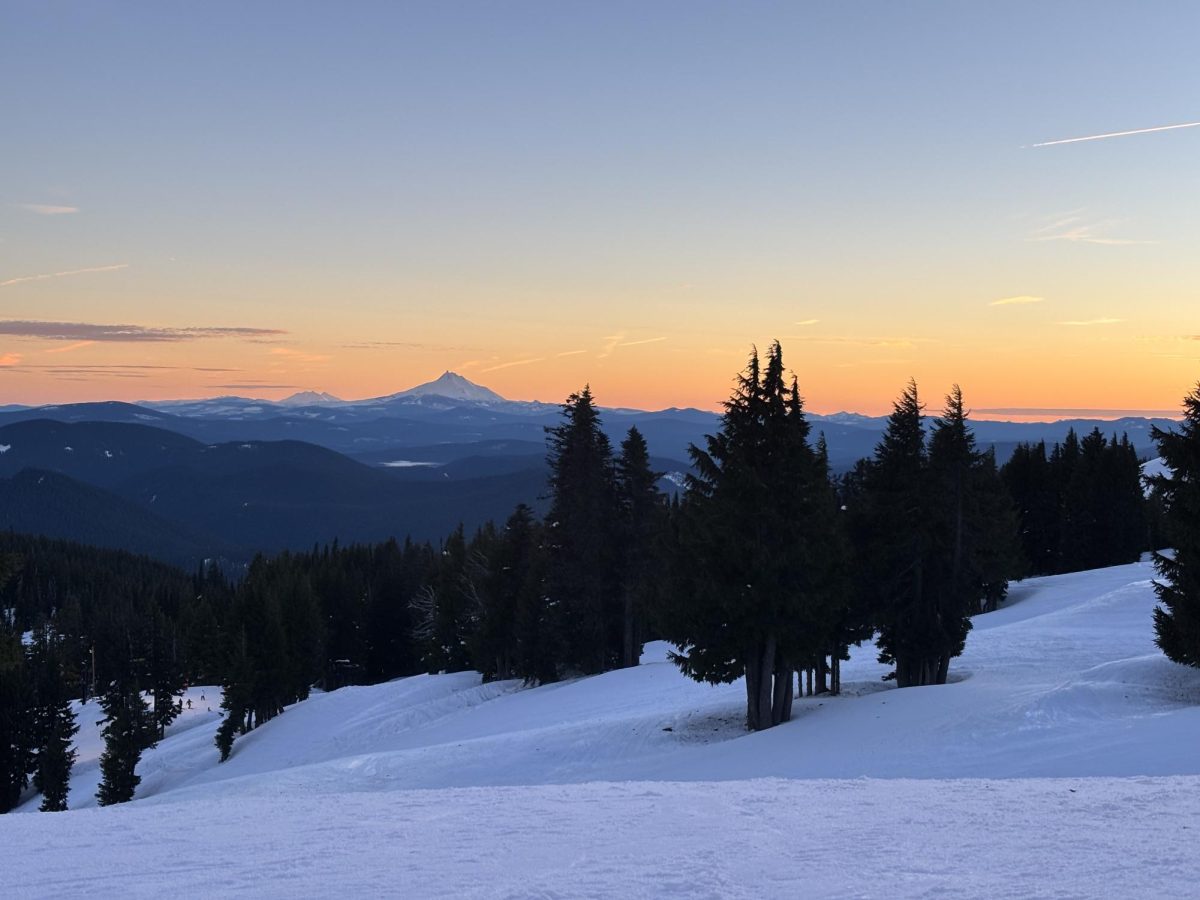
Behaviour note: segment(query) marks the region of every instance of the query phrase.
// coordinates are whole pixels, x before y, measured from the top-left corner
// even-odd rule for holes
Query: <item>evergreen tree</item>
[[[519,627],[521,611],[535,605],[542,586],[537,578],[538,530],[530,507],[520,503],[506,522],[502,532],[487,539],[490,548],[479,594],[481,598],[479,619],[472,641],[472,652],[477,667],[486,680],[505,680],[520,675],[533,679],[537,679],[537,665],[526,672],[520,661],[519,642]]]
[[[101,705],[105,715],[103,730],[104,748],[100,758],[101,783],[96,795],[99,805],[104,806],[127,802],[132,799],[140,780],[136,770],[143,748],[147,746],[146,733],[152,728],[137,677],[126,676],[110,682],[101,696]]]
[[[629,429],[616,462],[616,482],[622,555],[620,570],[623,602],[622,621],[622,666],[636,666],[641,656],[646,601],[652,588],[651,581],[655,573],[654,555],[657,532],[662,525],[665,498],[656,485],[662,474],[652,471],[646,441],[635,426]]]
[[[915,383],[910,383],[897,404],[867,476],[868,508],[877,521],[867,551],[878,563],[868,575],[880,586],[878,614],[880,661],[896,663],[895,677],[900,687],[946,683],[950,660],[962,652],[973,614],[996,607],[1005,595],[1019,557],[1016,519],[991,453],[978,451],[959,388],[955,386],[925,448],[921,405]]]
[[[249,720],[253,703],[252,690],[254,675],[247,650],[245,632],[240,632],[228,653],[229,663],[228,673],[222,685],[222,696],[221,707],[226,713],[216,733],[215,742],[220,754],[220,762],[227,761],[237,734],[245,734],[250,728]]]
[[[33,726],[34,692],[19,629],[4,611],[0,610],[0,813],[6,813],[18,804],[36,764],[36,737]],[[17,557],[3,554],[0,558],[0,589],[18,569]]]
[[[1056,573],[1059,562],[1059,490],[1054,478],[1044,441],[1036,444],[1019,444],[1001,470],[1001,476],[1016,508],[1023,559],[1032,574],[1040,575]]]
[[[563,422],[548,430],[551,506],[547,517],[548,583],[550,602],[565,642],[560,660],[561,666],[588,674],[604,671],[615,665],[622,655],[623,606],[618,578],[617,503],[611,446],[602,429],[590,388],[569,396],[562,408]]]
[[[36,739],[33,729],[33,712],[34,696],[19,634],[11,634],[0,631],[0,813],[8,812],[18,804],[36,764]]]
[[[928,468],[922,407],[915,382],[910,382],[894,406],[881,441],[866,474],[865,497],[865,519],[870,523],[863,561],[868,565],[859,573],[873,596],[879,633],[880,662],[896,664],[895,678],[901,687],[935,683],[945,643],[928,582],[928,569],[933,541]]]
[[[71,691],[65,675],[66,661],[63,638],[50,628],[43,628],[36,634],[32,652],[32,665],[36,680],[36,701],[34,719],[38,745],[34,785],[43,797],[40,809],[44,811],[66,811],[70,782],[70,774],[77,755],[72,740],[79,730],[71,704]]]
[[[1176,431],[1164,431],[1156,428],[1154,434],[1160,454],[1171,474],[1154,476],[1153,485],[1163,498],[1167,538],[1174,549],[1174,553],[1155,553],[1155,566],[1160,577],[1154,584],[1160,605],[1155,609],[1154,619],[1158,645],[1169,659],[1186,665],[1200,667],[1200,383],[1184,400],[1183,419]]]
[[[689,677],[711,683],[731,682],[744,676],[747,694],[747,726],[757,731],[790,719],[796,669],[826,651],[836,613],[836,561],[828,535],[837,527],[832,490],[824,461],[808,443],[809,428],[798,389],[785,381],[781,347],[775,342],[763,368],[755,351],[726,406],[719,434],[708,437],[707,449],[691,448],[695,469],[679,514],[679,555],[674,569],[680,586],[663,617],[665,635],[681,649],[673,658]]]
[[[149,656],[149,688],[153,704],[152,716],[154,727],[146,737],[155,742],[165,737],[166,729],[178,715],[177,698],[182,695],[184,680],[182,668],[178,660],[176,629],[163,613],[156,610],[152,617],[151,644]]]

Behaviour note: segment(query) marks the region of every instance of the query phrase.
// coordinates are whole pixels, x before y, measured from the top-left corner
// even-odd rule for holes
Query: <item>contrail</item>
[[[79,274],[114,271],[127,268],[129,264],[112,265],[79,269],[11,278],[0,282],[0,288],[20,283],[38,281]]]
[[[1116,132],[1037,143],[1028,146],[1035,148],[1099,140],[1117,137],[1151,133],[1195,127],[1200,127],[1200,121],[1194,122]]]

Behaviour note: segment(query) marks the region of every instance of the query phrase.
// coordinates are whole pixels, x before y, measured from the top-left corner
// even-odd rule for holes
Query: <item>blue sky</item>
[[[613,402],[718,402],[751,342],[781,337],[819,404],[880,408],[912,373],[940,391],[953,378],[994,406],[1172,406],[1200,369],[1184,337],[1196,334],[1200,127],[1034,149],[1036,142],[1200,120],[1199,7],[1191,3],[687,3],[171,4],[7,2],[0,14],[0,81],[5,119],[0,195],[0,281],[23,279],[0,289],[0,319],[177,327],[247,327],[286,332],[276,354],[253,342],[199,339],[157,349],[193,368],[235,368],[244,383],[305,385],[359,395],[385,391],[455,366],[484,371],[507,393],[554,399],[585,377],[607,386]],[[4,398],[205,393],[217,383],[196,373],[153,379],[58,380],[31,360],[64,347],[34,334],[0,335]],[[125,365],[147,347],[104,340],[70,352],[98,367]],[[1003,375],[1022,361],[1047,367],[1026,385]],[[616,335],[640,352],[603,353]],[[406,352],[341,349],[374,341]],[[991,306],[1013,296],[1041,297],[1037,303]],[[1088,368],[1099,352],[1119,361]],[[1117,384],[1114,367],[1138,384]]]

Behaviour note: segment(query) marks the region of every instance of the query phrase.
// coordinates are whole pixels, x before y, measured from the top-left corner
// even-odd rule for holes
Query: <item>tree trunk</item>
[[[829,667],[823,654],[817,658],[815,694],[824,694],[829,692],[828,681],[828,677]]]
[[[950,662],[950,658],[949,654],[945,654],[939,659],[935,683],[941,685],[946,684],[948,676],[948,670]]]
[[[745,679],[747,699],[747,729],[754,731],[760,730],[758,714],[759,708],[758,700],[759,694],[759,686],[762,675],[762,669],[760,657],[761,651],[756,644],[746,653],[745,670]]]
[[[783,722],[790,721],[794,697],[793,678],[793,671],[789,665],[781,662],[774,674],[772,724],[777,725]]]
[[[774,635],[769,635],[762,649],[760,663],[761,671],[758,701],[759,707],[758,720],[761,728],[771,727],[773,723],[773,676],[776,666],[776,655],[777,643]]]

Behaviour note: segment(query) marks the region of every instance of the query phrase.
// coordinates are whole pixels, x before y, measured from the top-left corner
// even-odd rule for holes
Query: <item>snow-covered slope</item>
[[[1169,663],[1153,645],[1151,567],[1146,563],[1018,583],[1005,609],[979,618],[946,686],[897,690],[884,683],[872,647],[858,649],[843,671],[844,696],[798,699],[795,721],[761,734],[744,733],[741,685],[710,687],[680,677],[662,645],[650,645],[640,667],[528,690],[515,681],[483,685],[470,673],[418,677],[315,696],[237,742],[228,763],[215,763],[213,694],[142,760],[139,799],[125,808],[0,819],[0,838],[23,856],[56,845],[53,864],[26,866],[22,888],[32,895],[63,894],[62,870],[91,878],[102,856],[106,867],[90,887],[150,894],[172,877],[202,893],[320,894],[325,890],[453,896],[659,896],[927,896],[940,891],[976,896],[1089,895],[1179,894],[1200,872],[1194,853],[1151,865],[1150,858],[1185,827],[1200,828],[1200,672]],[[85,715],[72,806],[92,806],[98,740]],[[167,841],[165,858],[121,848],[142,839]],[[202,851],[183,840],[193,827]],[[183,863],[200,853],[208,866]]]

